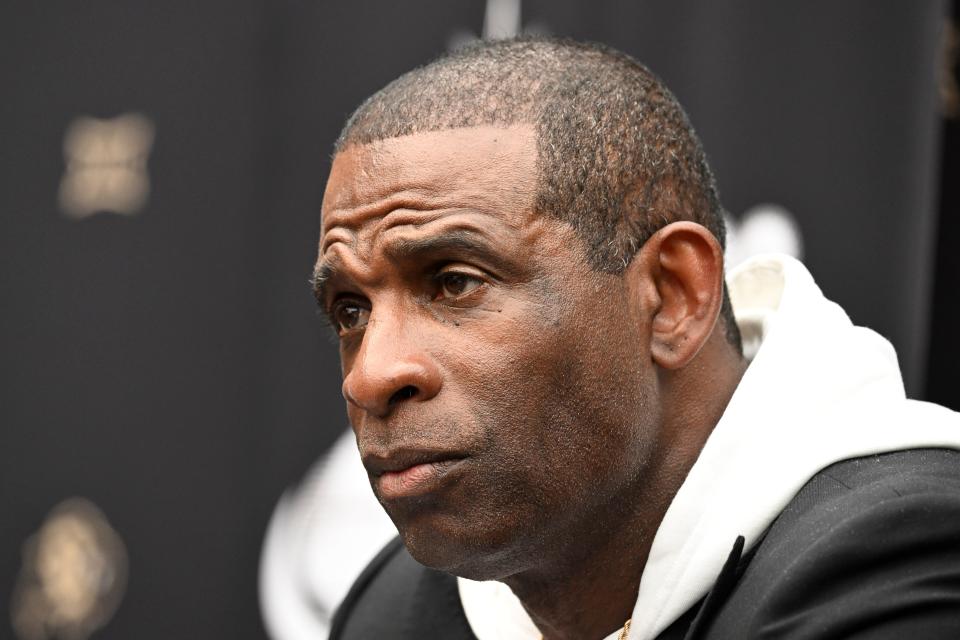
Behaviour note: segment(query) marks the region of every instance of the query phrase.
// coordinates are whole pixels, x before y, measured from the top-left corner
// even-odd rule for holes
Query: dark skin
[[[519,125],[508,128],[478,127],[417,134],[344,149],[334,160],[325,195],[317,275],[319,301],[338,330],[348,414],[375,493],[396,524],[409,551],[420,563],[475,580],[501,580],[511,587],[547,640],[602,638],[622,627],[631,612],[650,545],[663,515],[733,393],[747,364],[726,340],[719,318],[723,266],[721,246],[705,228],[687,221],[668,225],[648,241],[623,274],[603,274],[588,265],[585,245],[569,225],[535,212],[537,146],[533,127]]]

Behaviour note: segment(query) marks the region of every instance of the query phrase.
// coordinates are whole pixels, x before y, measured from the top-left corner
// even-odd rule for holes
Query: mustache
[[[385,471],[395,471],[418,464],[470,457],[477,455],[483,448],[484,440],[478,437],[475,425],[466,426],[462,421],[454,420],[430,421],[398,420],[388,422],[366,423],[354,429],[358,449],[364,465],[368,472],[378,475]]]

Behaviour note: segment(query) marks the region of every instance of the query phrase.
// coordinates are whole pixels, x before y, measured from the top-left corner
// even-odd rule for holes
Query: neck
[[[609,513],[607,518],[596,517],[595,524],[573,534],[553,558],[562,558],[563,562],[543,563],[504,580],[517,596],[546,640],[590,640],[602,638],[620,629],[631,615],[641,576],[656,527],[644,527],[635,516],[641,511],[636,505],[645,505],[643,513],[649,513],[654,503],[661,520],[669,502],[660,496],[650,494],[647,501],[619,505]]]
[[[561,543],[550,546],[558,552],[549,554],[555,561],[542,563],[503,580],[519,599],[546,640],[599,640],[621,629],[632,614],[641,578],[654,537],[669,505],[695,461],[707,438],[719,420],[748,364],[722,340],[705,344],[701,365],[665,375],[661,381],[663,406],[667,408],[656,453],[632,487],[577,531],[570,532]],[[696,397],[695,403],[678,399]],[[718,370],[729,375],[717,376]]]

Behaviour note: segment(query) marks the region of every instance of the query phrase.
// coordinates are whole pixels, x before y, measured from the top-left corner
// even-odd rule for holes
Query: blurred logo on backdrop
[[[146,204],[150,190],[147,162],[153,143],[155,129],[151,120],[142,114],[128,113],[107,120],[84,116],[75,119],[67,128],[64,139],[65,172],[60,185],[59,198],[61,210],[69,217],[80,219],[103,212],[131,215],[138,213]]]
[[[803,258],[803,241],[800,227],[794,216],[785,208],[777,204],[765,203],[749,208],[738,220],[725,215],[727,230],[725,260],[728,271],[749,258],[763,253],[783,253],[798,259]],[[741,307],[734,298],[733,303],[741,335],[743,354],[750,361],[759,350],[762,341],[764,321],[767,311]]]
[[[727,234],[725,258],[728,269],[734,267],[750,257],[764,253],[783,253],[799,259],[803,259],[803,240],[800,227],[794,216],[785,207],[771,203],[763,203],[750,208],[737,219],[725,215]]]
[[[82,498],[72,498],[62,502],[52,509],[38,532],[24,543],[22,566],[14,592],[11,610],[13,627],[20,640],[84,640],[109,621],[123,598],[127,579],[127,554],[124,544],[100,510],[91,502]]]

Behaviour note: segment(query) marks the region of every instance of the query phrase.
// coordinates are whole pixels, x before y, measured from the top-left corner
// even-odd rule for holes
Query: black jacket
[[[903,640],[960,639],[960,451],[920,448],[843,461],[822,470],[803,487],[753,548],[741,557],[742,539],[731,541],[731,555],[710,593],[658,636],[658,640],[727,639],[880,639]],[[397,539],[388,544],[359,577],[335,615],[331,640],[420,640],[424,639],[475,640],[461,606],[455,577],[424,567],[413,560]]]

